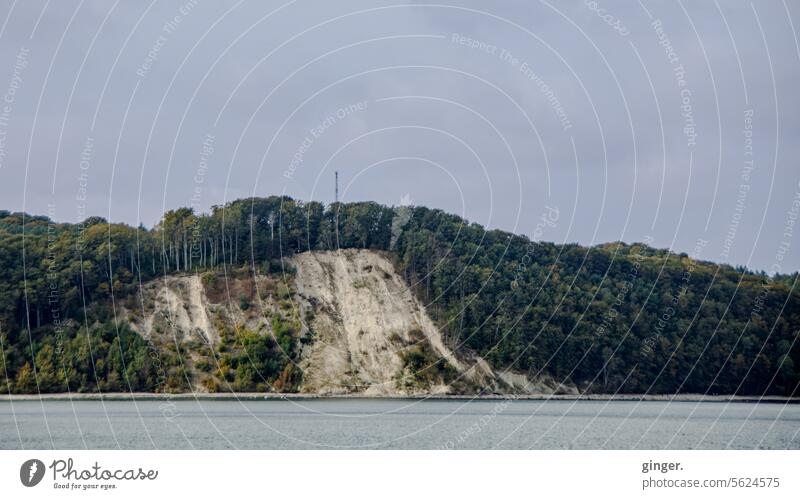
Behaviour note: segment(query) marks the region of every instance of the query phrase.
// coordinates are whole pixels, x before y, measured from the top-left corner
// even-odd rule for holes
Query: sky
[[[702,259],[786,274],[800,269],[800,228],[793,226],[800,210],[800,92],[800,52],[796,35],[800,6],[790,2],[532,1],[465,2],[341,1],[1,1],[0,9],[0,209],[48,215],[57,221],[76,222],[92,215],[136,225],[153,226],[165,210],[191,205],[198,213],[242,197],[283,194],[330,204],[334,199],[334,172],[339,171],[341,201],[372,200],[389,205],[412,204],[439,208],[483,225],[560,243],[644,242]]]

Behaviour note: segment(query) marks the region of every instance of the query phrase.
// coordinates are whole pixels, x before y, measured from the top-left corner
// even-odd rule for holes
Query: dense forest
[[[289,257],[301,251],[364,248],[385,252],[425,305],[455,351],[480,354],[496,368],[546,376],[593,393],[699,393],[757,395],[795,395],[800,379],[800,294],[793,291],[798,274],[773,276],[703,261],[640,244],[611,243],[589,248],[574,244],[557,245],[482,227],[441,211],[422,207],[387,207],[372,202],[321,204],[280,197],[242,199],[200,215],[186,208],[169,211],[153,229],[110,223],[94,216],[78,224],[57,223],[46,217],[0,211],[0,385],[14,393],[104,390],[185,391],[179,351],[152,353],[148,342],[114,319],[116,302],[135,295],[141,284],[167,274],[215,271],[273,273],[291,272]],[[281,337],[235,336],[241,356],[229,361],[269,383],[255,386],[245,379],[238,388],[267,390],[290,385],[286,378],[303,375],[285,368],[292,359],[281,359],[276,352],[297,352],[292,335],[277,325]]]

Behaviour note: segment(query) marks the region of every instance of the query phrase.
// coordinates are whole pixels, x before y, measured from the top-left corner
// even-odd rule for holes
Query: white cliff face
[[[184,338],[196,337],[204,342],[213,345],[219,342],[219,335],[209,319],[209,305],[202,285],[199,276],[180,276],[161,279],[149,284],[143,291],[142,295],[145,301],[145,315],[142,320],[131,320],[130,325],[145,338],[152,339],[154,335],[162,333]],[[156,326],[161,323],[161,327]]]
[[[456,375],[462,386],[469,386],[474,390],[485,388],[496,389],[495,382],[499,381],[485,362],[475,360],[471,366],[458,358],[444,343],[439,331],[404,281],[395,271],[390,261],[378,253],[365,250],[340,250],[340,251],[303,253],[295,256],[297,297],[301,310],[312,310],[312,314],[300,313],[314,318],[306,326],[314,333],[314,341],[304,351],[301,366],[304,372],[303,391],[317,393],[363,393],[369,395],[398,395],[412,393],[449,393],[452,388],[436,373],[437,365],[427,365],[420,370],[433,373],[426,377],[427,385],[409,387],[404,378],[413,378],[418,373],[410,372],[403,359],[410,349],[425,347],[435,360],[442,359]]]
[[[216,347],[220,345],[221,336],[242,327],[259,335],[273,334],[271,320],[275,316],[303,327],[296,329],[301,350],[297,366],[302,371],[301,392],[312,394],[358,394],[379,396],[463,393],[552,393],[558,384],[546,379],[530,380],[522,374],[507,372],[498,373],[482,358],[462,352],[456,354],[445,343],[440,332],[422,305],[388,259],[376,251],[350,249],[330,252],[307,252],[292,256],[290,264],[297,270],[295,275],[254,276],[246,273],[214,274],[208,285],[200,275],[173,275],[144,284],[137,297],[138,306],[123,310],[132,329],[155,344],[167,346],[179,343],[186,356],[182,359],[193,380],[194,390],[205,391],[199,380],[206,379],[218,364]],[[212,371],[202,372],[195,367],[201,362],[212,367]],[[245,295],[250,306],[243,309],[238,302]]]
[[[212,300],[199,275],[173,275],[156,279],[142,286],[137,295],[137,307],[124,311],[131,328],[147,339],[157,342],[173,342],[198,341],[212,347],[218,345],[220,341],[218,326],[233,328],[244,327],[261,334],[269,333],[269,318],[277,308],[270,296],[260,296],[255,293],[253,281],[249,278],[246,283],[235,277],[224,279],[219,286],[225,291]],[[248,293],[252,305],[246,312],[240,309],[238,296],[243,290]]]

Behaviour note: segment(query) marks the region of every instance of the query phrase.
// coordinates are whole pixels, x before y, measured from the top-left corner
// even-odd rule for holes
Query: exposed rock
[[[288,262],[296,270],[296,274],[256,276],[241,270],[233,274],[215,273],[170,276],[147,283],[140,289],[138,309],[124,311],[132,328],[151,342],[174,349],[179,343],[187,370],[197,391],[205,391],[202,381],[215,376],[221,336],[242,328],[261,335],[272,334],[271,319],[275,316],[302,324],[302,329],[294,333],[301,348],[297,367],[302,371],[301,392],[311,394],[415,395],[480,393],[485,394],[509,394],[568,393],[575,388],[562,386],[547,378],[532,380],[525,375],[508,371],[496,372],[483,358],[466,351],[454,352],[445,343],[439,330],[422,305],[388,259],[377,251],[348,249],[339,251],[299,253]],[[202,362],[207,371],[196,370],[195,362]]]
[[[130,321],[132,328],[148,339],[152,339],[155,334],[170,334],[182,339],[194,336],[211,345],[219,343],[219,335],[209,319],[209,304],[198,275],[192,276],[173,276],[155,281],[142,288],[141,298],[145,312],[145,317],[133,317]]]
[[[458,390],[488,393],[512,393],[553,392],[544,383],[533,384],[520,374],[497,375],[485,360],[478,357],[460,358],[444,344],[440,332],[410,289],[395,271],[391,262],[376,251],[349,250],[301,253],[295,256],[297,297],[301,310],[314,312],[300,315],[313,317],[307,327],[314,333],[314,341],[304,350],[301,363],[304,374],[302,390],[306,392],[335,394],[359,392],[377,395],[432,393],[451,393]],[[410,371],[406,361],[410,351],[423,357],[425,351],[433,353],[421,358],[430,359],[418,372]],[[456,375],[446,380],[448,370]]]

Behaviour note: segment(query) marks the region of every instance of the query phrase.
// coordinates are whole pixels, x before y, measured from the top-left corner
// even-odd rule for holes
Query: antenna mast
[[[338,171],[335,171],[335,202],[338,203],[339,199],[338,194],[339,190],[338,189]]]

